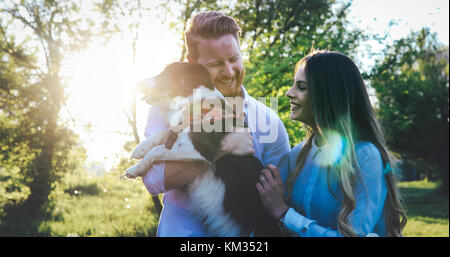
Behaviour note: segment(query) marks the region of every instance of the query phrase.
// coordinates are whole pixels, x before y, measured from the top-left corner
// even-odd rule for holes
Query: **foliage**
[[[371,86],[376,90],[376,95],[379,101],[377,115],[385,130],[389,145],[395,151],[400,153],[407,159],[414,159],[425,162],[430,169],[438,172],[438,176],[444,180],[443,187],[444,191],[448,193],[448,168],[449,140],[448,136],[449,126],[449,83],[448,46],[444,47],[438,44],[436,36],[430,33],[428,29],[423,29],[418,32],[414,32],[407,37],[396,41],[392,46],[387,46],[384,59],[377,62],[370,75]],[[433,178],[433,174],[429,174],[429,178]]]

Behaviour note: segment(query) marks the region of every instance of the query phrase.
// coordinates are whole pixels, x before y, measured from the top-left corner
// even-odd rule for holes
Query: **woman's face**
[[[315,125],[314,116],[310,106],[308,95],[308,85],[304,71],[304,66],[302,63],[299,67],[294,77],[294,83],[292,87],[287,91],[286,96],[290,98],[291,112],[290,117],[292,120],[296,120],[304,123],[312,127]]]

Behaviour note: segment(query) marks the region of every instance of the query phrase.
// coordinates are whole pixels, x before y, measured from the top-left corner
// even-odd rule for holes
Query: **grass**
[[[63,184],[58,185],[52,196],[56,203],[52,216],[52,220],[42,223],[40,229],[47,232],[51,236],[65,236],[69,235],[90,236],[154,236],[158,221],[151,202],[150,196],[140,180],[135,181],[119,179],[119,174],[107,174],[97,178],[88,178],[84,175],[72,175],[65,178]],[[408,222],[404,230],[404,236],[411,237],[449,237],[449,196],[438,195],[436,190],[440,183],[423,180],[410,182],[400,182],[399,186],[405,201],[407,212]]]
[[[51,219],[40,224],[39,230],[43,234],[50,236],[95,236],[97,237],[108,236],[114,237],[119,236],[154,236],[155,234],[159,217],[154,208],[149,194],[140,180],[134,180],[120,179],[119,174],[105,174],[99,177],[88,178],[85,174],[80,174],[76,175],[72,174],[65,177],[50,196],[54,203],[54,207],[52,211]]]
[[[407,211],[408,221],[404,231],[404,236],[411,237],[449,237],[449,197],[437,194],[437,189],[440,183],[424,180],[420,181],[400,182],[399,185],[401,191],[404,199]]]
[[[53,206],[49,210],[49,218],[37,224],[37,235],[44,236],[79,236],[112,237],[123,236],[127,237],[144,236],[154,236],[158,222],[158,215],[155,210],[149,194],[140,180],[134,180],[120,179],[120,173],[108,173],[98,177],[89,178],[84,171],[66,174],[55,186],[55,190],[51,194],[49,199]],[[407,210],[408,221],[404,231],[404,236],[411,237],[449,237],[449,196],[438,195],[436,191],[439,183],[423,180],[422,181],[404,182],[399,183]]]

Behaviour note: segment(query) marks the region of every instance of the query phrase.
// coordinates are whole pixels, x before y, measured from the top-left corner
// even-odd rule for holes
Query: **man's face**
[[[216,88],[225,96],[241,96],[241,87],[244,75],[244,68],[239,47],[235,38],[231,34],[215,39],[200,39],[198,46],[198,56],[197,63],[202,64],[208,70]]]

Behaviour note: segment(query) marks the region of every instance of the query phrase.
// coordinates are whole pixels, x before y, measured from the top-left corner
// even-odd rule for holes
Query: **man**
[[[242,85],[244,74],[244,69],[239,44],[240,29],[234,19],[230,17],[217,12],[204,12],[193,17],[185,35],[188,52],[187,58],[189,62],[201,64],[208,70],[216,88],[226,97],[240,97],[244,98],[243,109],[252,135],[250,145],[246,144],[245,140],[239,140],[238,136],[225,137],[225,144],[220,151],[235,154],[241,152],[248,152],[248,147],[254,146],[254,155],[266,166],[270,164],[279,165],[281,157],[290,151],[288,136],[282,122],[272,110],[249,96]],[[161,215],[157,232],[157,236],[177,236],[181,237],[194,236],[209,236],[199,220],[186,210],[186,196],[181,188],[193,180],[201,171],[204,164],[192,162],[180,162],[173,161],[154,164],[149,172],[143,177],[143,181],[149,192],[153,195],[164,193],[164,207]],[[157,107],[151,107],[145,135],[148,136],[160,130],[167,129],[165,117]],[[276,132],[274,140],[263,142],[267,132]],[[269,131],[262,129],[261,122],[271,121]],[[257,185],[247,185],[255,187]]]

